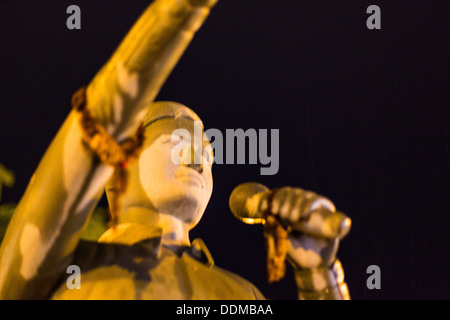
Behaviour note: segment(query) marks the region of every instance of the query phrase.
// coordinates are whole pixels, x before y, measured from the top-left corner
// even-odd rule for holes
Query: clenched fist
[[[349,297],[347,288],[343,280],[343,273],[341,265],[336,259],[339,242],[349,232],[351,225],[351,220],[344,214],[336,211],[334,204],[329,200],[312,192],[293,187],[284,187],[267,194],[266,199],[261,204],[261,210],[268,212],[277,217],[288,231],[288,248],[287,257],[295,271],[300,298],[305,299],[311,298],[315,299],[319,298],[329,299],[340,298],[345,299]]]

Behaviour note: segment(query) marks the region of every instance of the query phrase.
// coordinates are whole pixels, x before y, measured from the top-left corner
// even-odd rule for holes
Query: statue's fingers
[[[281,208],[284,203],[287,196],[287,188],[281,188],[274,193],[270,203],[270,212],[275,215],[279,215]]]
[[[336,253],[338,249],[339,241],[338,239],[326,239],[322,237],[317,237],[305,234],[289,236],[288,253],[288,257],[291,263],[300,268],[314,268],[326,266],[335,259]]]
[[[288,187],[284,189],[285,191],[284,197],[281,204],[279,212],[279,215],[281,219],[289,219],[291,212],[293,208],[293,203],[295,202],[296,198],[292,188]]]
[[[319,209],[325,209],[332,212],[336,211],[335,207],[331,200],[328,199],[315,193],[308,191],[307,191],[305,195],[306,200],[302,203],[302,213],[307,215],[310,212],[312,212]]]
[[[340,212],[332,212],[328,210],[321,208],[310,213],[309,216],[304,219],[301,219],[297,222],[292,224],[292,229],[298,231],[320,237],[329,238],[338,238],[340,239],[347,235],[350,230],[351,226],[351,219],[344,214]]]
[[[296,195],[294,200],[293,201],[293,206],[290,213],[289,218],[290,223],[298,221],[300,218],[302,213],[301,208],[302,207],[302,203],[305,199],[302,195],[303,190],[298,189],[296,192]]]

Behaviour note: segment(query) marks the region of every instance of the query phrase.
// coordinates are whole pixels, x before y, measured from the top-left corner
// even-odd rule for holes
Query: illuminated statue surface
[[[86,98],[89,112],[111,137],[120,143],[134,134],[143,123],[145,141],[138,159],[127,166],[127,189],[120,197],[120,213],[116,226],[106,231],[97,243],[80,241],[82,231],[106,187],[108,201],[115,202],[119,196],[115,184],[109,182],[116,168],[102,162],[86,141],[77,113],[72,111],[45,154],[15,212],[0,249],[0,299],[259,299],[264,297],[252,284],[238,276],[215,266],[211,255],[201,240],[190,241],[189,232],[201,219],[213,189],[211,166],[212,150],[209,142],[201,141],[202,145],[195,145],[195,140],[187,143],[180,156],[184,159],[179,165],[173,162],[172,153],[175,142],[171,139],[173,131],[180,128],[189,130],[194,137],[194,122],[201,119],[189,108],[174,102],[152,102],[216,0],[157,0],[146,10],[108,62],[87,87]],[[311,210],[311,199],[320,200],[320,210],[304,222],[318,231],[314,235],[296,231],[288,235],[288,260],[294,268],[300,299],[346,299],[348,294],[340,264],[335,258],[339,240],[330,229],[349,228],[349,219],[345,217],[338,221],[327,217],[336,210],[329,200],[296,188],[282,188],[273,194],[268,210],[288,227],[295,224]],[[78,265],[82,272],[81,290],[69,290],[66,285],[66,270],[69,265]],[[196,157],[202,159],[200,164],[190,160]]]

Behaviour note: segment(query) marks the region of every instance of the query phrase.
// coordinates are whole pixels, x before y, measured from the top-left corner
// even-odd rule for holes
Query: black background
[[[228,197],[235,186],[244,181],[258,181],[270,187],[297,186],[327,196],[354,220],[352,231],[342,242],[339,253],[353,299],[450,299],[449,254],[450,157],[449,134],[449,1],[406,1],[220,0],[161,91],[158,100],[178,101],[194,109],[204,121],[206,128],[231,129],[280,129],[280,170],[275,176],[259,176],[260,165],[215,165],[213,196],[202,221],[192,232],[192,237],[203,237],[218,265],[241,275],[254,283],[270,299],[296,299],[295,285],[291,271],[281,283],[273,285],[266,284],[262,227],[245,225],[233,218],[228,209]],[[150,0],[45,1],[3,0],[0,5],[0,162],[17,174],[16,186],[4,190],[2,202],[17,202],[47,147],[70,110],[70,97],[75,90],[88,83],[109,57]],[[71,4],[79,4],[82,14],[82,30],[68,30],[66,8]],[[381,8],[382,30],[368,30],[366,8],[375,3]],[[374,264],[381,268],[381,290],[368,290],[366,268]]]

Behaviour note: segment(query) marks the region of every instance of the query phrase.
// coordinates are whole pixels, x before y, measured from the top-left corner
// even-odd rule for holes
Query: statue
[[[212,192],[213,181],[211,169],[213,153],[209,142],[184,141],[180,164],[175,164],[171,157],[175,141],[171,137],[175,129],[182,128],[194,133],[194,123],[201,120],[190,108],[175,102],[153,102],[159,90],[217,0],[155,0],[142,15],[111,58],[86,88],[81,89],[72,97],[73,109],[49,147],[31,180],[13,216],[0,249],[0,299],[264,299],[260,291],[245,279],[215,266],[211,254],[200,239],[190,241],[189,232],[201,219]],[[275,226],[275,233],[267,233],[275,240],[284,239],[284,250],[295,272],[300,299],[349,299],[341,265],[336,257],[339,240],[349,231],[350,221],[346,216],[336,214],[332,202],[311,192],[295,188],[286,187],[267,194],[264,199],[266,224]],[[79,240],[86,223],[106,188],[113,223],[97,242]],[[81,289],[71,290],[66,285],[66,269],[72,265],[78,266],[82,273]],[[295,228],[300,220],[306,229]],[[202,161],[191,161],[197,157]],[[285,236],[279,238],[278,231]]]

